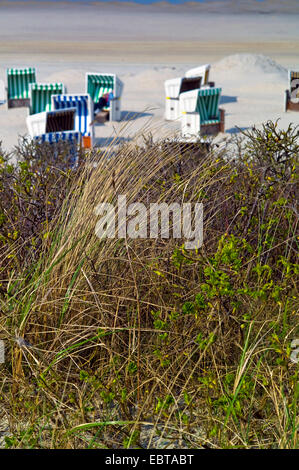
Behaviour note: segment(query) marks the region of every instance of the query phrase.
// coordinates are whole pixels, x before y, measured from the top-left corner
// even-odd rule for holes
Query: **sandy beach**
[[[145,5],[90,2],[67,3],[25,2],[0,2],[0,79],[5,80],[6,67],[36,66],[38,81],[45,82],[54,80],[64,82],[69,93],[84,92],[86,71],[117,73],[125,85],[122,104],[123,122],[96,126],[96,145],[105,146],[116,135],[121,134],[121,140],[131,139],[140,129],[151,127],[156,135],[166,135],[181,128],[179,122],[168,123],[164,119],[164,80],[182,76],[187,69],[205,63],[212,63],[211,77],[222,90],[222,106],[226,112],[226,136],[238,131],[236,126],[244,129],[270,120],[280,119],[280,125],[286,127],[291,122],[299,124],[299,113],[284,111],[284,92],[287,87],[287,68],[299,67],[299,6],[297,1],[281,2],[275,1],[257,2],[248,0],[243,2],[214,2],[206,4],[171,5],[165,4]],[[19,135],[27,135],[25,120],[28,110],[23,108],[8,110],[4,103],[0,108],[0,137],[6,150],[17,144]]]

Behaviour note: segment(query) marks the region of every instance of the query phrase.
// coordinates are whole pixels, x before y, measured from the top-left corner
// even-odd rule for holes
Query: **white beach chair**
[[[202,79],[201,77],[182,77],[178,78],[170,79],[165,81],[165,92],[166,96],[165,111],[165,120],[176,120],[180,118],[180,111],[179,98],[180,94],[186,91],[200,88]]]
[[[181,118],[180,105],[179,98],[181,94],[187,91],[195,90],[201,88],[214,86],[214,82],[209,82],[210,64],[207,64],[191,69],[186,72],[184,77],[176,78],[165,81],[165,91],[166,95],[165,112],[165,120],[177,120]]]

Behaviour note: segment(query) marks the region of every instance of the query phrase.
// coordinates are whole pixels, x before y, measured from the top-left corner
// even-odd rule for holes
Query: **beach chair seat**
[[[35,68],[8,68],[7,71],[7,102],[8,108],[21,107],[28,107],[30,103],[29,90],[31,84],[36,82],[36,75]]]
[[[29,115],[39,113],[46,111],[50,111],[52,108],[52,103],[51,99],[52,95],[63,94],[65,93],[65,86],[61,83],[33,83],[29,85],[29,92],[30,102]]]
[[[202,89],[185,92],[180,95],[180,108],[182,116],[181,123],[182,136],[188,138],[186,137],[209,135],[215,135],[220,132],[224,132],[224,121],[225,115],[224,110],[220,109],[219,105],[222,88],[205,88]]]
[[[63,109],[51,111],[46,111],[27,116],[26,121],[29,134],[32,138],[36,136],[42,135],[54,132],[71,131],[75,131],[75,125],[77,108],[69,108],[67,109]]]
[[[299,111],[299,71],[290,71],[288,72],[289,82],[289,88],[286,90],[285,95],[285,111]]]
[[[109,107],[105,108],[104,111],[107,111],[107,118],[111,121],[121,121],[121,101],[123,89],[123,82],[115,74],[103,73],[86,73],[86,93],[90,95],[92,100],[93,104],[96,105],[102,96],[108,93],[112,93],[114,95],[110,101]]]
[[[62,94],[60,95],[52,95],[52,108],[56,110],[61,110],[71,108],[76,108],[75,126],[74,129],[82,134],[82,146],[85,148],[89,148],[93,147],[94,139],[93,107],[93,103],[89,94]]]

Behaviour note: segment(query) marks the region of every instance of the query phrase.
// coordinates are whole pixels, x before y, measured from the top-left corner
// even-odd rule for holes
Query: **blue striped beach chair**
[[[108,119],[111,121],[119,121],[121,118],[121,100],[123,88],[123,82],[115,74],[103,73],[86,73],[86,93],[90,95],[92,100],[94,104],[98,103],[99,99],[106,93],[113,93],[113,98],[111,99],[109,107],[104,109],[107,113]]]
[[[291,110],[292,111],[299,111],[299,71],[288,71],[289,87],[286,91],[285,94],[285,111]]]
[[[52,95],[52,108],[56,110],[61,110],[71,108],[76,108],[75,130],[81,133],[82,137],[82,146],[85,148],[89,148],[93,147],[94,138],[93,109],[93,103],[89,94],[64,94],[60,95]]]
[[[35,68],[8,68],[7,71],[7,100],[8,108],[17,107],[28,107],[30,102],[29,91],[30,84],[35,83],[36,81],[36,75]]]
[[[53,154],[54,158],[58,154],[59,150],[59,146],[61,142],[66,142],[69,146],[69,162],[72,167],[75,167],[78,161],[78,149],[80,148],[82,139],[80,132],[74,131],[66,131],[64,132],[52,132],[39,135],[34,137],[34,141],[39,144],[47,143],[53,145]]]
[[[224,121],[225,115],[224,110],[219,108],[219,105],[222,88],[204,88],[197,90],[190,91],[180,94],[180,107],[182,115],[182,135],[186,137],[194,135],[215,135],[220,132],[224,132]]]
[[[52,108],[52,104],[51,99],[52,95],[63,94],[65,93],[65,86],[61,83],[43,83],[45,84],[38,83],[30,84],[29,89],[30,105],[29,114],[33,114],[40,113],[44,111],[50,111]]]

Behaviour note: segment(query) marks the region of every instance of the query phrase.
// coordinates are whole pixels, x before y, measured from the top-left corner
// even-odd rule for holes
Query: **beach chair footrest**
[[[220,132],[224,133],[225,129],[225,113],[224,109],[219,109],[220,113],[220,121],[217,121],[213,122],[212,120],[207,122],[208,123],[201,123],[200,128],[200,134],[203,135],[216,135]]]
[[[220,131],[220,123],[216,123],[218,124],[213,124],[201,125],[200,130],[200,135],[204,136],[213,135],[217,135]]]
[[[94,121],[98,123],[104,123],[108,121],[109,119],[109,111],[99,111],[95,116]]]
[[[7,103],[8,108],[14,108],[25,107],[29,107],[30,105],[30,99],[9,99],[8,98]]]

